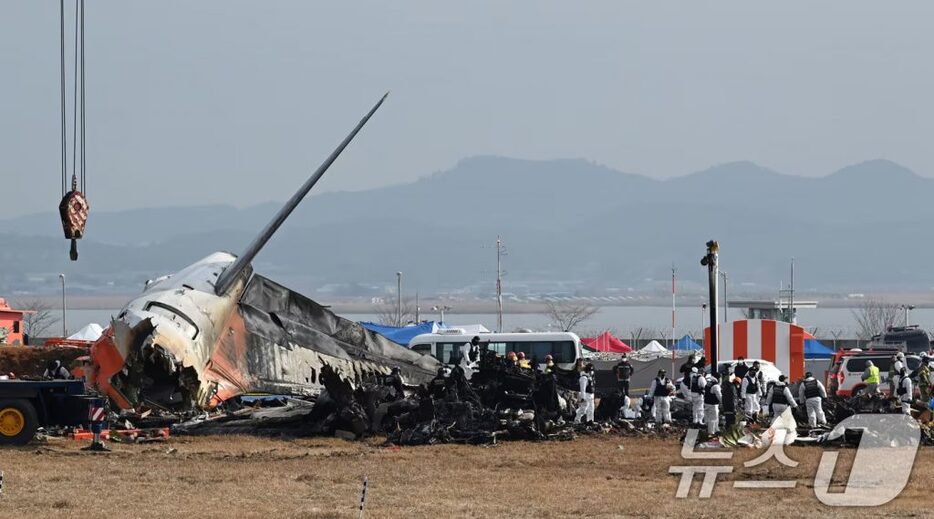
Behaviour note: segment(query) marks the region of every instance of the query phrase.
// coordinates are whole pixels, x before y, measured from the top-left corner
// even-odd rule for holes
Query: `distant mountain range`
[[[663,180],[618,171],[583,160],[536,161],[482,156],[462,160],[455,167],[411,183],[363,191],[326,193],[308,198],[254,263],[257,270],[306,292],[337,284],[368,286],[393,284],[396,270],[405,272],[407,286],[425,293],[470,285],[492,285],[497,234],[507,243],[507,287],[565,286],[568,290],[612,287],[647,289],[669,278],[673,261],[681,279],[700,287],[705,275],[698,263],[708,239],[720,240],[722,264],[736,287],[773,292],[787,276],[789,257],[798,258],[798,287],[826,290],[927,290],[934,285],[934,241],[927,237],[934,225],[934,182],[888,160],[874,160],[847,167],[820,179],[781,174],[749,162],[726,163],[687,176]],[[0,293],[55,290],[58,272],[66,271],[75,291],[136,292],[146,279],[176,270],[215,250],[239,251],[279,207],[271,202],[243,209],[221,206],[151,208],[113,212],[92,211],[79,262],[70,265],[57,214],[43,213],[2,221]],[[285,194],[297,187],[301,178],[282,189]]]

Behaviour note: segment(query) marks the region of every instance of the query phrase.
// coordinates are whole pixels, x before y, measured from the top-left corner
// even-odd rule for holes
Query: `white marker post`
[[[360,504],[359,509],[359,519],[363,519],[367,495],[368,483],[368,477],[365,475],[363,483],[363,487],[362,491]]]

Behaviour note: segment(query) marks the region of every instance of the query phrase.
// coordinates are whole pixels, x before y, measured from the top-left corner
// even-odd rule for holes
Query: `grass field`
[[[354,443],[330,438],[281,440],[246,437],[175,437],[165,443],[138,445],[109,444],[115,451],[107,455],[80,452],[81,442],[58,440],[0,451],[0,467],[5,475],[0,507],[1,517],[269,517],[321,518],[357,516],[363,475],[370,477],[367,517],[502,517],[739,516],[853,516],[866,510],[828,508],[815,499],[811,482],[821,451],[811,447],[788,447],[786,453],[801,464],[791,469],[773,460],[749,470],[734,462],[740,472],[721,476],[712,499],[698,499],[699,476],[688,499],[674,499],[678,477],[667,472],[670,464],[690,464],[680,459],[678,441],[607,435],[553,443],[512,442],[490,447],[444,445],[395,449],[381,448],[376,440]],[[934,511],[934,449],[920,450],[910,484],[897,499],[868,513],[874,516],[931,515]],[[734,490],[732,480],[795,479],[798,486],[787,490]],[[854,450],[845,450],[835,479],[845,478]],[[735,451],[737,460],[752,459],[758,451]]]

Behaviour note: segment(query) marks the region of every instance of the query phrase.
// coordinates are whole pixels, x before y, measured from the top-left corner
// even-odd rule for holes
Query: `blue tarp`
[[[804,355],[805,359],[826,358],[831,358],[835,352],[816,339],[806,339],[804,346]]]
[[[688,335],[685,335],[675,343],[674,348],[676,350],[698,350],[703,348]]]
[[[359,324],[367,329],[377,333],[398,344],[408,347],[411,340],[418,335],[426,333],[432,333],[436,330],[434,321],[428,321],[412,326],[398,327],[388,326],[370,322],[360,322]]]

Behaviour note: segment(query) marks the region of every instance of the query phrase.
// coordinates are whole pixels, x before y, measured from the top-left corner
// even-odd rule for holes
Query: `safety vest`
[[[747,385],[746,394],[752,394],[757,393],[759,389],[758,381],[757,381],[755,372],[751,372],[745,380],[747,380]]]
[[[707,384],[704,389],[704,403],[708,405],[719,405],[722,399],[716,394],[711,391],[716,386],[719,384],[715,381]]]
[[[668,386],[669,386],[670,382],[667,377],[663,379],[656,378],[656,384],[653,396],[658,396],[665,397],[670,396],[671,392]]]
[[[874,365],[869,367],[868,368],[869,375],[865,382],[868,384],[880,384],[880,372],[879,367]]]
[[[821,397],[820,396],[819,382],[815,379],[808,379],[803,382],[804,386],[804,395],[806,399],[817,397]]]
[[[587,382],[586,386],[585,391],[588,394],[594,394],[594,380],[593,375],[585,373],[584,376],[588,377],[587,378]]]
[[[816,379],[804,380],[804,392],[806,400],[807,399],[821,396],[820,393],[818,383]]]
[[[701,374],[692,374],[690,382],[690,389],[692,393],[700,394],[704,391],[699,386],[698,382],[701,377]]]
[[[616,367],[617,374],[620,380],[630,380],[631,376],[633,370],[631,364],[627,363],[619,363]]]
[[[530,362],[526,359],[520,359],[518,363],[519,367],[525,369],[529,369],[532,367],[531,366]]]
[[[786,386],[783,384],[775,384],[772,389],[772,398],[771,400],[772,404],[781,404],[786,405],[789,403],[784,392]]]

